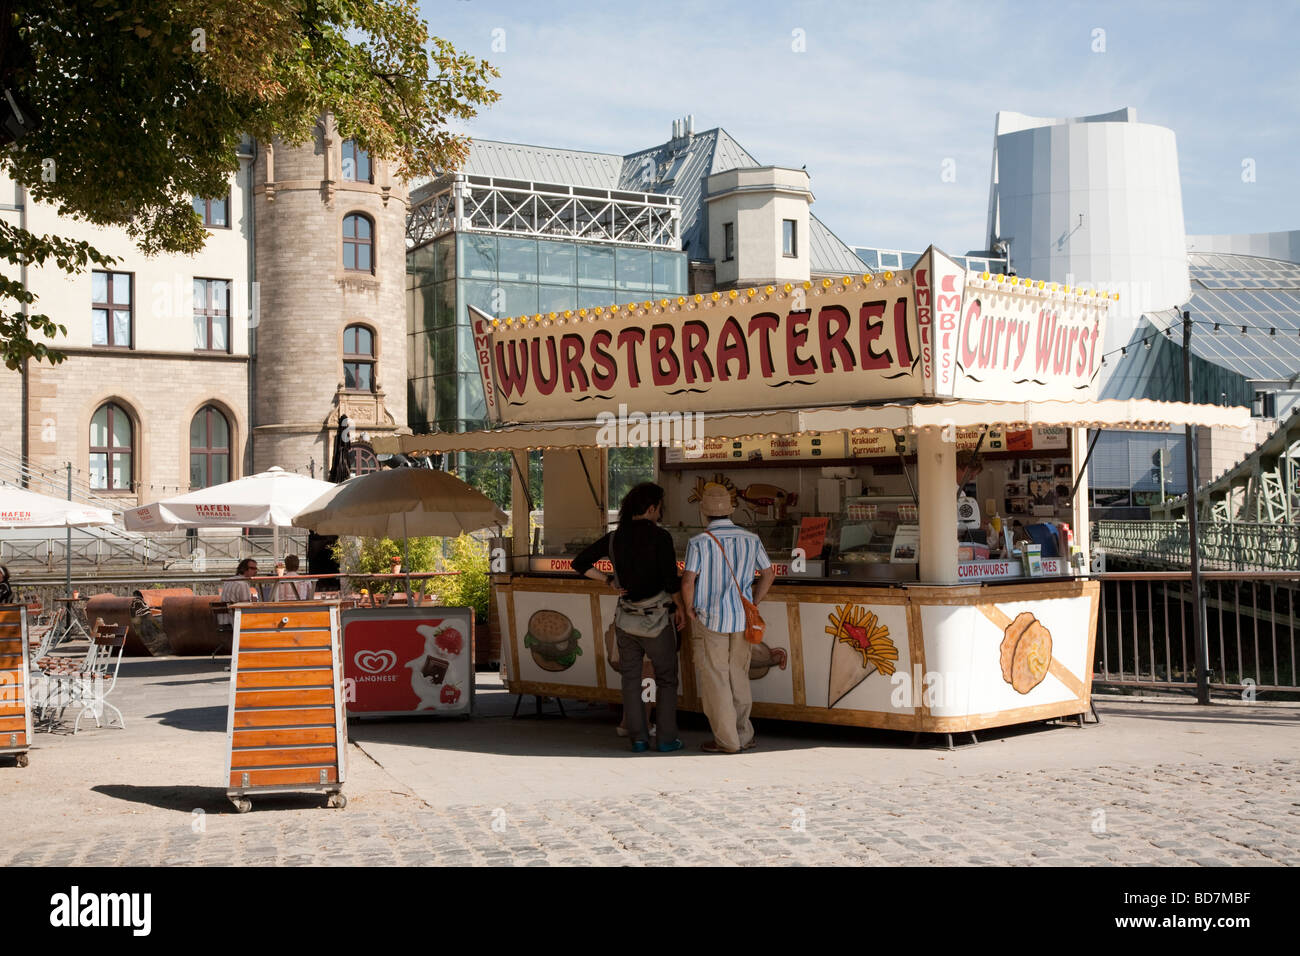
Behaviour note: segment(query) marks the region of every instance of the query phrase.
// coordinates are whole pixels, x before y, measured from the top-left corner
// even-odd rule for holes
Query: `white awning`
[[[749,413],[709,413],[702,416],[703,434],[710,438],[742,439],[761,436],[843,432],[914,431],[926,428],[993,426],[1012,429],[1046,426],[1140,430],[1163,430],[1173,426],[1192,425],[1244,429],[1250,422],[1250,408],[1134,400],[1015,402],[964,401],[764,411]],[[376,452],[418,455],[464,451],[509,451],[564,447],[593,447],[601,444],[600,431],[608,426],[593,420],[512,425],[482,431],[377,437],[372,441]]]

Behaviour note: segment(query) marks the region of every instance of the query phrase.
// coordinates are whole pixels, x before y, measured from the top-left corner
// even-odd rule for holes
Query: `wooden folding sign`
[[[339,610],[337,603],[307,602],[235,604],[228,726],[227,795],[241,813],[250,809],[252,795],[304,791],[328,793],[330,807],[346,806],[342,788],[346,774],[346,723],[341,662]]]

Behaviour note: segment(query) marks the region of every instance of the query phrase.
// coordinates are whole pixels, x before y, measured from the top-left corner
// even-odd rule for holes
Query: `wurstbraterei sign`
[[[857,275],[528,316],[494,318],[470,306],[475,346],[489,417],[494,422],[574,421],[623,407],[644,412],[727,411],[805,407],[904,399],[982,397],[1006,399],[1090,398],[1095,382],[1106,302],[1101,296],[1084,296],[965,272],[951,259],[931,246],[912,270]]]

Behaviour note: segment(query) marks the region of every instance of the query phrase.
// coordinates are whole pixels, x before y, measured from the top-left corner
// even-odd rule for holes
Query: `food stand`
[[[14,755],[18,767],[28,767],[32,728],[27,633],[27,607],[23,605],[0,605],[0,755]]]
[[[760,607],[768,628],[750,663],[755,716],[947,734],[1085,713],[1089,706],[1100,584],[1089,579],[1085,434],[1088,428],[1158,429],[1184,423],[1243,427],[1249,410],[1144,401],[1095,401],[1110,296],[1026,279],[970,273],[932,246],[912,269],[506,319],[475,314],[475,346],[492,428],[474,433],[407,436],[392,440],[392,450],[408,453],[503,450],[515,456],[515,528],[527,527],[526,452],[543,449],[543,536],[538,545],[519,533],[493,587],[509,689],[516,693],[618,701],[619,678],[605,662],[603,634],[614,618],[613,591],[568,572],[570,557],[607,527],[606,448],[642,444],[660,445],[656,480],[666,488],[666,518],[680,557],[701,523],[696,502],[710,482],[732,492],[737,523],[757,533],[777,568],[778,579]],[[683,641],[682,707],[700,709],[689,641]]]
[[[340,646],[339,609],[338,602],[305,601],[299,602],[235,604],[227,733],[226,794],[240,813],[249,811],[253,795],[308,791],[328,794],[328,805],[342,809],[347,803],[341,789],[346,777],[346,726]]]

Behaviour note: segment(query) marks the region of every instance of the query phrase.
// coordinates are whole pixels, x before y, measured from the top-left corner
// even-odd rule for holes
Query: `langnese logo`
[[[369,683],[375,682],[388,683],[395,683],[399,675],[386,673],[394,668],[398,662],[395,650],[358,650],[352,660],[359,669],[366,672],[357,679]]]
[[[147,936],[151,933],[152,893],[82,893],[77,885],[73,885],[69,893],[56,893],[51,898],[50,924],[54,927],[76,928],[81,927],[130,927],[136,937]]]

